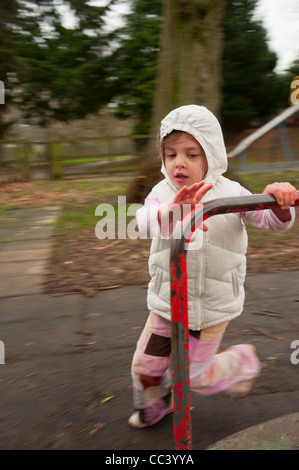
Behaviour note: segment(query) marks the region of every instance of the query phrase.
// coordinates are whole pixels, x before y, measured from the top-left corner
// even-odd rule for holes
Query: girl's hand
[[[191,187],[184,186],[176,195],[172,203],[167,206],[162,207],[159,211],[158,215],[160,226],[163,226],[165,222],[169,224],[169,223],[173,223],[173,213],[178,213],[174,209],[179,206],[180,210],[181,217],[183,213],[183,206],[187,205],[191,206],[191,210],[196,204],[198,204],[203,197],[213,186],[212,184],[207,184],[207,186],[203,180],[199,183],[194,183]],[[203,224],[200,228],[204,231],[208,230],[206,224]]]
[[[264,193],[269,195],[273,195],[276,199],[280,207],[279,209],[272,209],[278,218],[284,222],[291,220],[290,208],[295,202],[297,198],[297,191],[295,187],[288,182],[282,183],[275,182],[271,184],[267,185],[263,192]]]
[[[207,184],[207,186],[203,180],[199,183],[195,183],[189,187],[185,186],[178,192],[170,206],[173,204],[177,204],[182,208],[184,204],[188,204],[193,207],[198,204],[204,195],[212,188],[213,184]]]

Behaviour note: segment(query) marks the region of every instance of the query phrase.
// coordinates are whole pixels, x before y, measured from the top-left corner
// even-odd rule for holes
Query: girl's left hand
[[[287,182],[281,183],[276,182],[271,184],[267,185],[263,192],[266,194],[273,195],[276,199],[279,205],[281,210],[288,210],[295,202],[297,198],[297,191],[295,187],[291,184]]]

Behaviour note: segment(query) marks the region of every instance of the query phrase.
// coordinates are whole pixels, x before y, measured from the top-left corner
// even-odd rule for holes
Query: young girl
[[[169,272],[171,233],[186,204],[192,205],[222,197],[241,196],[251,194],[239,184],[222,176],[227,169],[227,157],[220,125],[214,115],[203,106],[189,105],[174,110],[161,122],[160,133],[162,168],[165,179],[156,185],[146,199],[144,205],[136,214],[139,229],[153,236],[149,264],[150,279],[147,302],[150,313],[144,329],[138,342],[132,365],[134,404],[135,410],[128,421],[131,426],[141,428],[155,424],[172,410],[171,380],[169,371],[171,346],[170,276]],[[207,220],[201,230],[197,229],[193,237],[200,239],[200,243],[187,254],[190,375],[191,390],[207,395],[223,391],[232,395],[245,395],[252,389],[254,380],[260,371],[260,363],[254,345],[242,344],[230,347],[221,354],[217,353],[221,340],[229,321],[242,313],[244,299],[244,284],[246,268],[247,235],[243,220],[272,231],[286,230],[293,225],[295,217],[294,208],[290,208],[297,198],[297,191],[290,183],[274,183],[266,186],[264,193],[275,195],[280,208],[261,211],[220,215]],[[181,207],[181,212],[172,209]]]

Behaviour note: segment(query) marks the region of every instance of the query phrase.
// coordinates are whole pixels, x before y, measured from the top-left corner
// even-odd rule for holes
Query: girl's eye
[[[175,158],[176,156],[176,154],[167,154],[167,157],[170,158]]]
[[[197,154],[189,154],[189,157],[194,158],[198,156]]]

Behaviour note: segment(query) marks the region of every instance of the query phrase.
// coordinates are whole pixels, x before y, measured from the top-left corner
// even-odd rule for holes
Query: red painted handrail
[[[277,200],[272,196],[261,194],[241,197],[221,198],[196,206],[178,225],[173,235],[170,257],[172,332],[172,363],[171,367],[174,407],[173,421],[174,437],[177,450],[192,449],[191,404],[189,370],[189,340],[188,317],[187,270],[187,248],[193,232],[207,219],[215,215],[278,208]],[[299,193],[294,206],[299,206]]]

